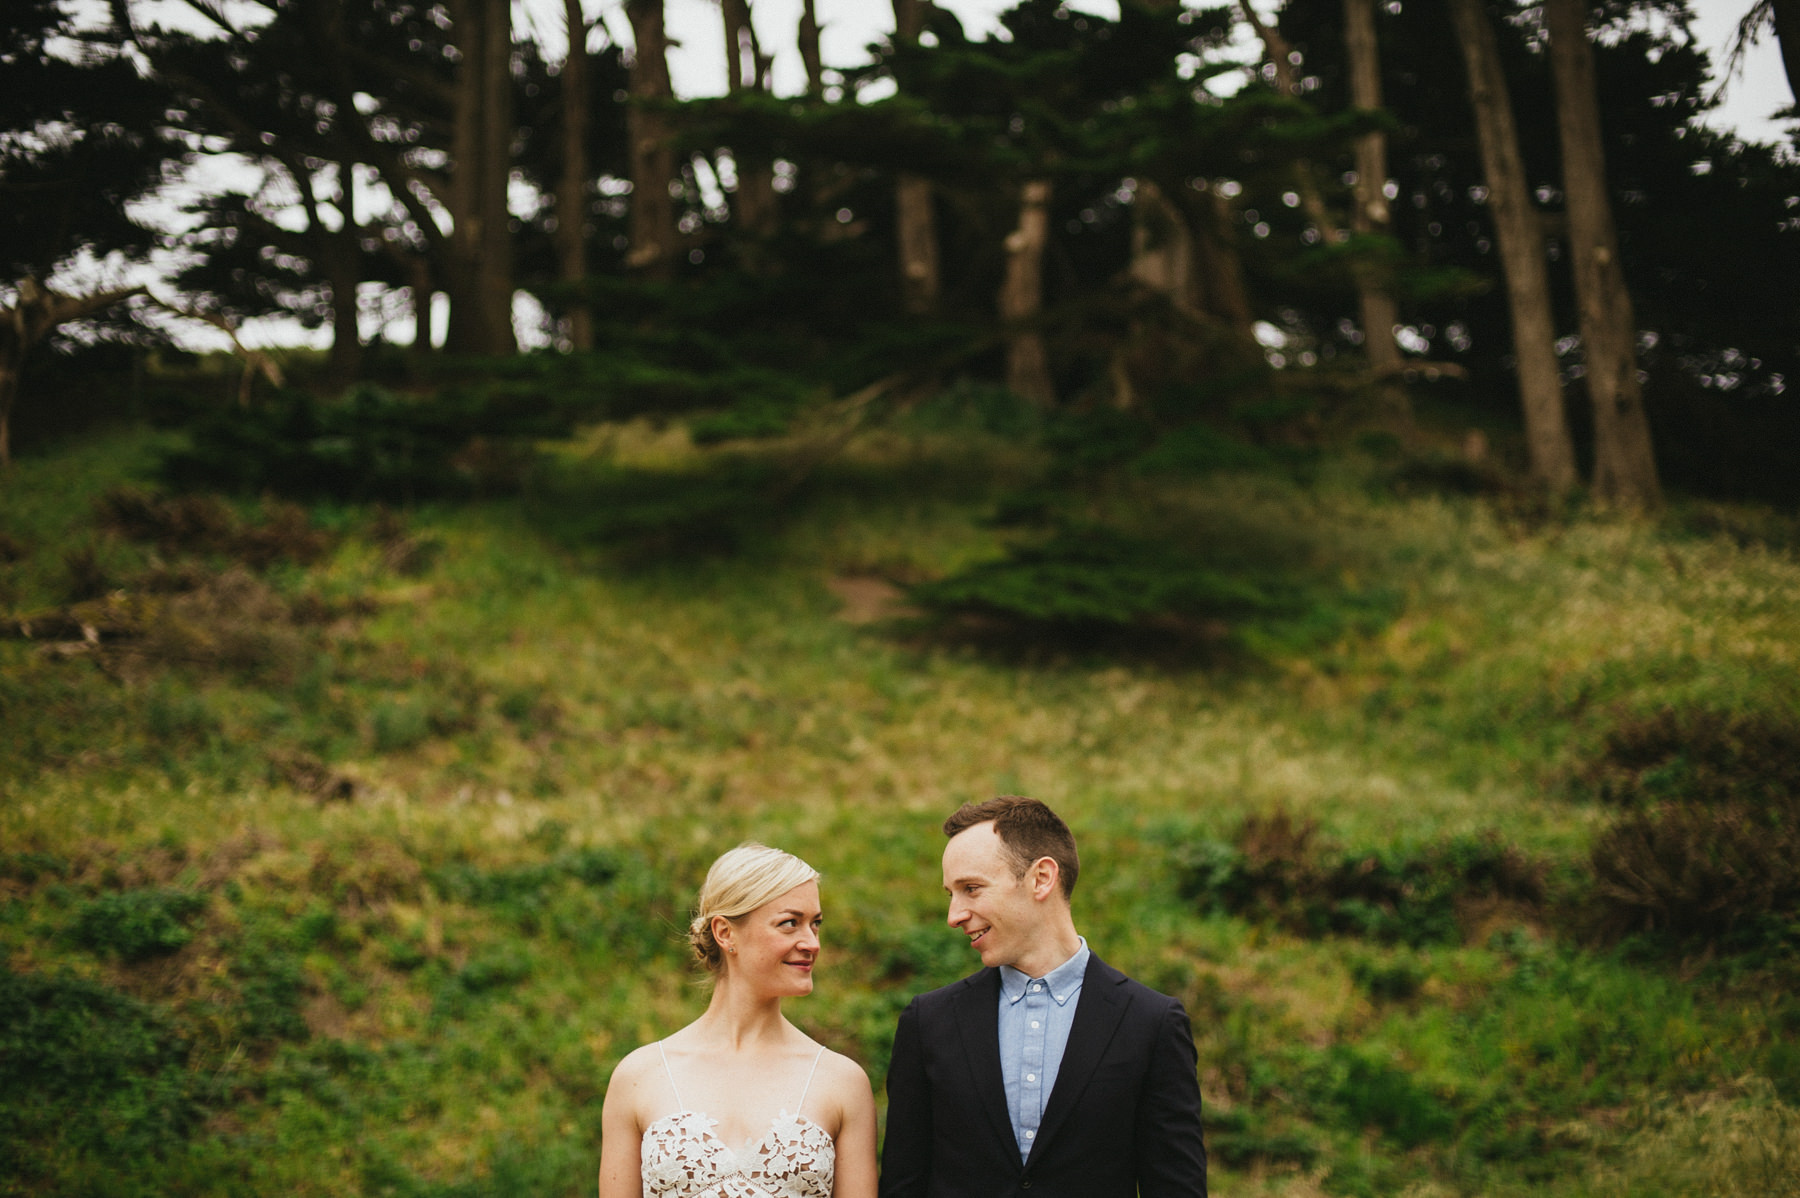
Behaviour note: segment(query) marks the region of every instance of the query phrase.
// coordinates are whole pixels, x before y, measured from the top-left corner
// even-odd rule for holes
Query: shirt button
[[[1025,1079],[1029,1082],[1033,1082],[1037,1079],[1035,1074],[1027,1074]]]
[[[1041,1026],[1040,1022],[1033,1020],[1030,1025],[1032,1029],[1037,1029]]]
[[[1042,985],[1038,983],[1033,983],[1031,987],[1031,991],[1036,992],[1041,991]]]
[[[1025,1133],[1027,1139],[1035,1139],[1035,1130],[1027,1130]]]

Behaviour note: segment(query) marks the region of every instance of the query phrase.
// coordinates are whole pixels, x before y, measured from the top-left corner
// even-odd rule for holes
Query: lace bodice
[[[698,1111],[683,1108],[648,1125],[641,1141],[643,1198],[831,1198],[835,1176],[835,1144],[823,1128],[800,1115],[812,1078],[811,1074],[792,1115],[783,1109],[760,1139],[735,1150],[714,1133],[717,1121]],[[675,1090],[672,1071],[669,1075],[671,1090]],[[668,1073],[666,1052],[662,1060]]]

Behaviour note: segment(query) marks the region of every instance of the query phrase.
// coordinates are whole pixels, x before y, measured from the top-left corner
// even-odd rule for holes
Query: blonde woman
[[[663,1040],[635,1049],[615,1070],[604,1099],[599,1198],[875,1198],[877,1182],[875,1109],[869,1080],[856,1063],[819,1045],[785,1018],[781,1000],[811,994],[820,948],[819,874],[795,856],[763,845],[747,844],[723,854],[709,869],[688,934],[693,951],[715,980],[709,1007],[700,1018]]]

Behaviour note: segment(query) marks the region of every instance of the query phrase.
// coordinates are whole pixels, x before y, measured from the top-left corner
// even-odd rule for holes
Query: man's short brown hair
[[[1008,795],[977,803],[966,803],[944,821],[943,832],[950,838],[971,827],[991,820],[1016,877],[1022,877],[1040,858],[1049,857],[1058,864],[1060,887],[1066,899],[1071,897],[1079,872],[1079,859],[1074,837],[1065,822],[1043,802],[1029,797]]]

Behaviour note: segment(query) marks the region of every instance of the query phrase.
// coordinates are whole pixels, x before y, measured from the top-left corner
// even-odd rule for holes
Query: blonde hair
[[[712,921],[716,916],[735,921],[802,884],[819,881],[820,873],[795,855],[750,841],[724,853],[711,865],[696,902],[696,913],[689,926],[689,941],[698,961],[714,974],[722,972],[725,956],[712,930]]]

